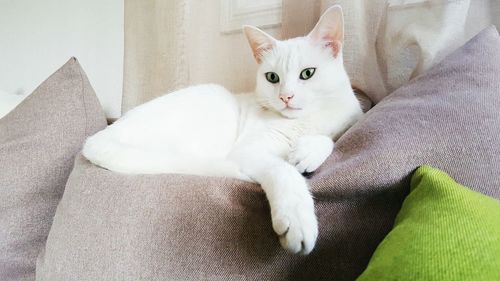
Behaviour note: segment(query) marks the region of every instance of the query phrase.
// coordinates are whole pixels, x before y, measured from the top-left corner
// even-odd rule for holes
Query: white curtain
[[[220,23],[221,17],[221,1],[213,0],[181,0],[177,1],[163,0],[126,0],[125,5],[125,40],[123,113],[142,103],[169,92],[186,86],[203,83],[219,83],[234,92],[245,92],[253,90],[257,66],[247,42],[242,32],[223,33]],[[280,37],[281,28],[276,27],[264,29],[274,36]]]
[[[265,30],[278,38],[288,38],[308,34],[324,10],[334,4],[341,4],[345,15],[345,33],[344,60],[354,86],[367,94],[373,102],[377,102],[407,81],[421,73],[458,47],[491,22],[491,13],[500,9],[499,0],[288,0],[283,0],[282,26]],[[241,32],[222,34],[219,23],[221,16],[221,1],[185,0],[174,1],[158,0],[126,0],[125,5],[125,40],[123,112],[156,97],[182,87],[202,83],[219,83],[236,93],[254,90],[256,66],[245,38]]]
[[[187,64],[185,43],[189,16],[189,1],[136,0],[126,0],[125,5],[125,47],[124,70],[124,81],[122,107],[123,113],[134,107],[166,92],[186,85],[188,80]]]

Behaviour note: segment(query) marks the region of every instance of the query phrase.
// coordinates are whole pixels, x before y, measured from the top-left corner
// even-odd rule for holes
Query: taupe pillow
[[[430,164],[446,171],[462,183],[491,196],[500,197],[500,81],[500,39],[495,28],[488,28],[425,75],[404,86],[375,107],[340,139],[333,154],[310,181],[315,199],[321,234],[315,249],[308,257],[291,255],[282,250],[272,229],[268,207],[264,195],[258,186],[236,180],[174,175],[146,175],[126,176],[96,167],[80,156],[58,207],[45,251],[40,255],[37,268],[37,280],[354,280],[363,270],[377,245],[391,229],[394,219],[408,190],[408,175],[421,164]]]
[[[106,126],[105,117],[93,90],[76,59],[72,58],[68,62],[45,81],[28,97],[12,111],[0,120],[0,281],[17,280],[35,280],[35,271],[36,257],[45,243],[56,207],[61,197],[68,177],[73,167],[74,159],[86,138]]]

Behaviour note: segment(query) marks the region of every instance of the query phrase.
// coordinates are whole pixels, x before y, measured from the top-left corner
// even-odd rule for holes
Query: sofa
[[[388,270],[377,267],[392,236],[403,217],[401,206],[411,208],[410,195],[427,178],[426,173],[446,178],[447,187],[452,178],[488,202],[485,223],[500,217],[497,205],[500,194],[500,37],[494,27],[489,27],[426,72],[399,88],[379,102],[339,139],[331,156],[308,180],[315,202],[319,225],[319,237],[315,250],[307,256],[293,255],[281,249],[272,229],[268,205],[264,194],[258,185],[234,179],[185,175],[122,175],[93,165],[79,153],[87,137],[106,127],[106,119],[89,82],[76,59],[72,58],[12,111],[0,119],[0,205],[0,280],[356,280],[401,280],[391,273],[405,257],[402,252],[385,262]],[[480,226],[470,230],[481,237],[468,244],[460,232],[464,223],[453,223],[467,246],[460,254],[466,263],[486,265],[481,267],[468,267],[475,281],[500,277],[499,229]],[[404,274],[411,280],[427,280],[428,267],[420,267],[424,261],[413,258],[405,270],[415,267],[421,271]],[[445,272],[439,271],[434,280],[452,280],[463,266],[455,265]],[[454,257],[447,252],[435,264],[450,262]],[[395,245],[411,245],[416,239],[410,235],[404,240]],[[420,225],[433,225],[431,216]],[[405,248],[405,255],[419,249]],[[473,207],[465,214],[480,212]]]

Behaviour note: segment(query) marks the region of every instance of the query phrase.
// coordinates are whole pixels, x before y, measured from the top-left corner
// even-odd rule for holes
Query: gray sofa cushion
[[[56,207],[61,197],[68,177],[72,169],[75,156],[79,151],[86,137],[105,127],[106,121],[96,96],[76,59],[72,58],[68,62],[45,81],[28,97],[12,111],[0,120],[0,280],[35,280],[35,267],[37,255],[45,243]]]
[[[500,197],[500,113],[500,81],[500,39],[495,28],[488,28],[463,47],[426,74],[398,90],[367,113],[365,117],[338,140],[335,152],[309,181],[315,198],[320,230],[319,240],[314,251],[309,256],[293,256],[281,249],[271,227],[268,207],[264,195],[258,186],[236,180],[179,175],[122,175],[94,166],[82,157],[78,157],[64,194],[56,213],[45,251],[38,257],[37,280],[353,280],[363,271],[377,245],[391,229],[394,219],[408,190],[408,177],[414,169],[423,164],[430,164],[446,171],[462,183],[491,196]]]

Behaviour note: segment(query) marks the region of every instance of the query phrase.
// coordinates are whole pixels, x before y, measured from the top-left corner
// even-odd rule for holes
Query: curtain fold
[[[137,1],[127,0],[125,4],[125,47],[124,70],[124,79],[122,109],[122,114],[136,106],[170,91],[186,86],[188,81],[188,73],[186,53],[186,38],[188,29],[190,8],[189,1],[177,1],[145,0]]]

